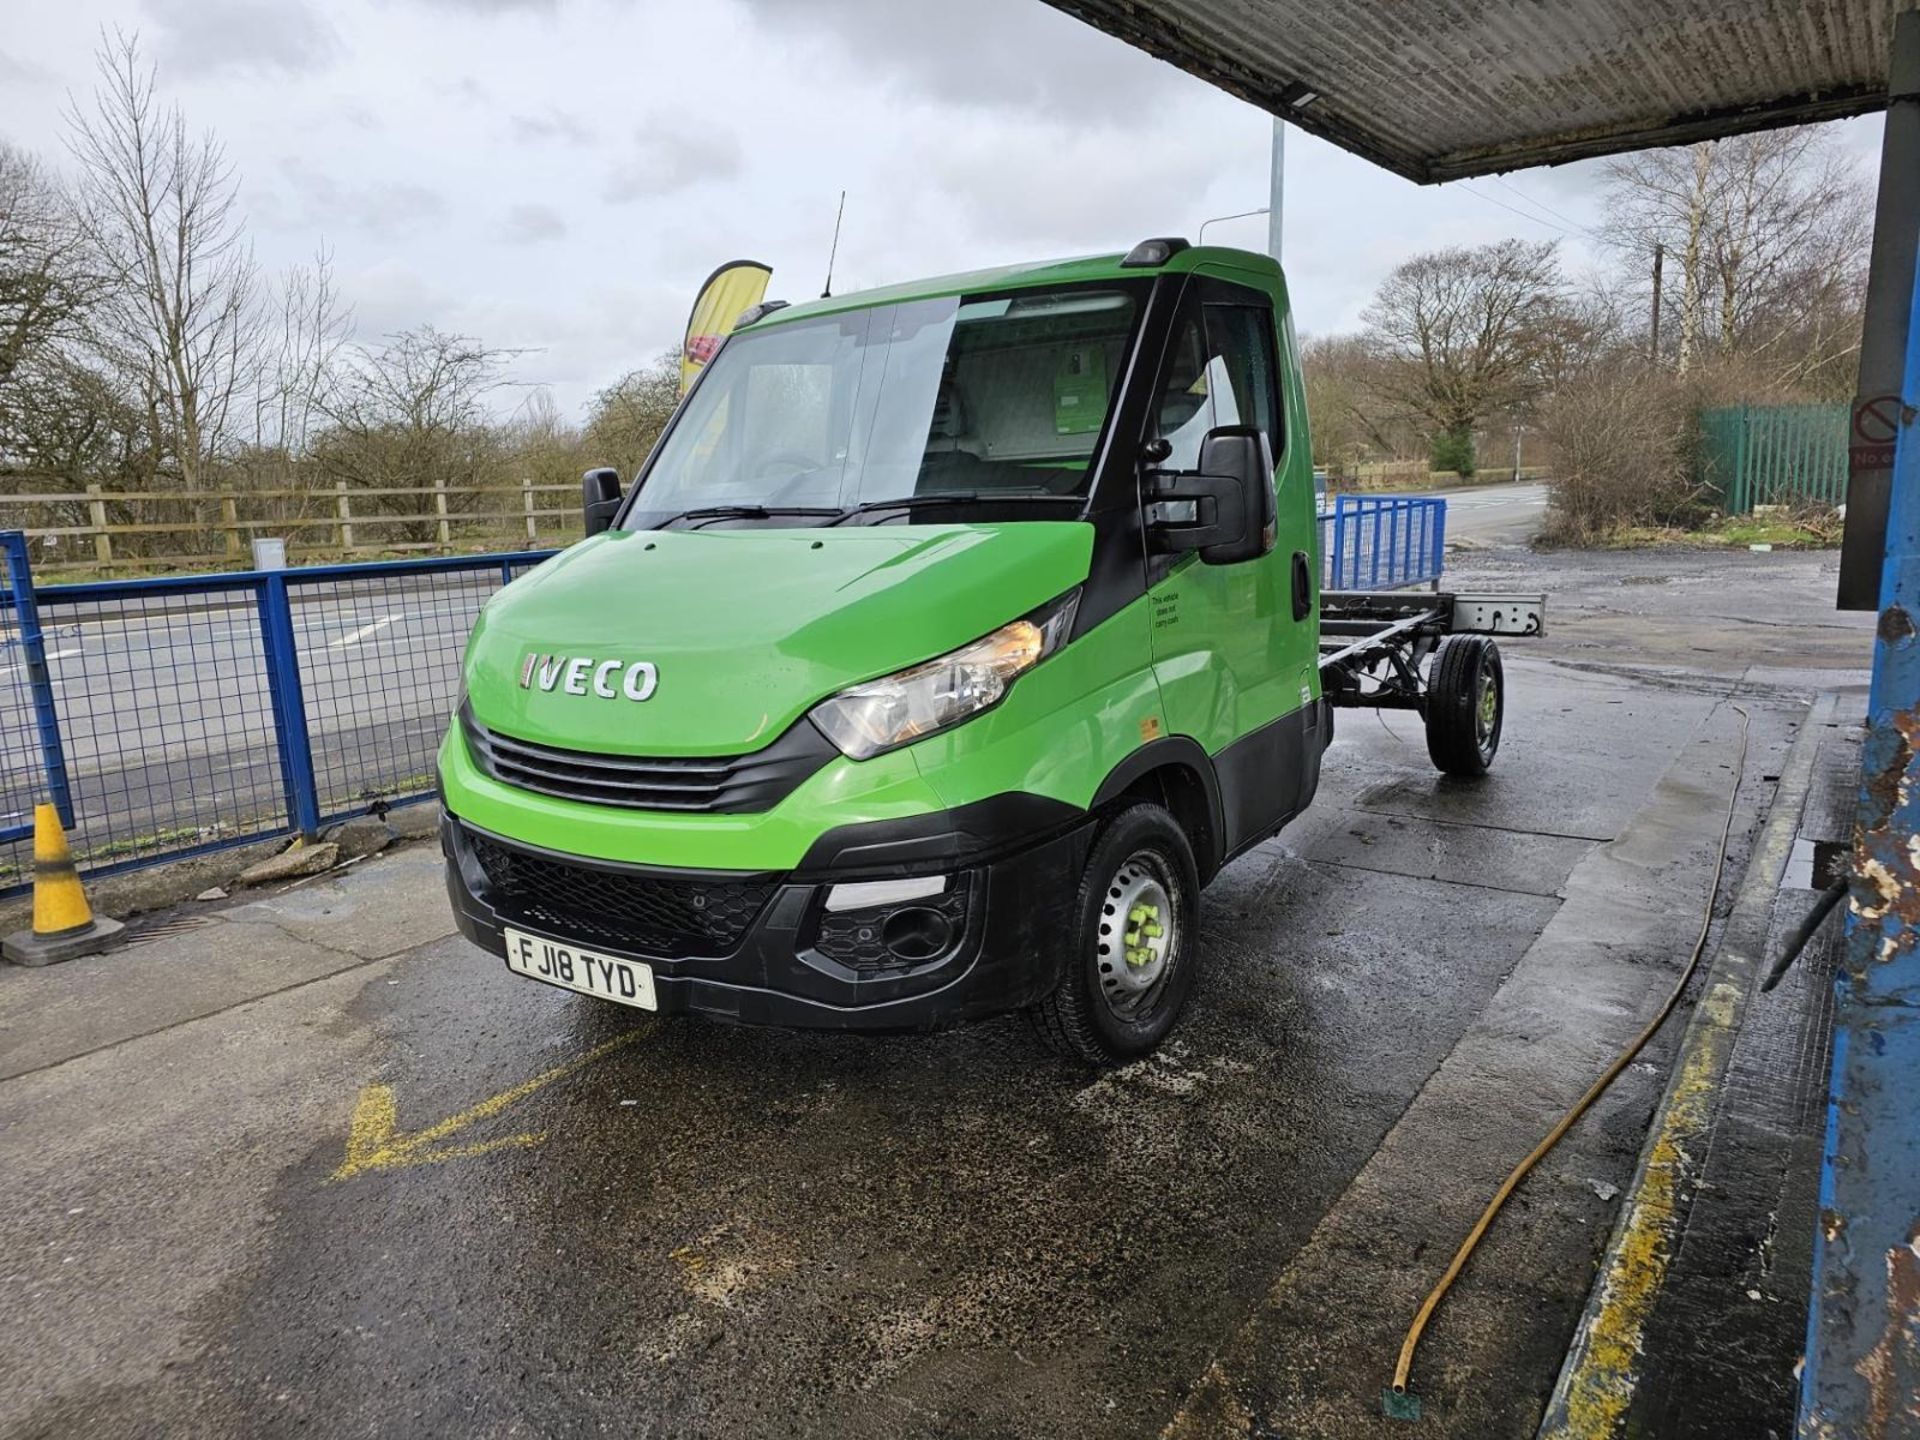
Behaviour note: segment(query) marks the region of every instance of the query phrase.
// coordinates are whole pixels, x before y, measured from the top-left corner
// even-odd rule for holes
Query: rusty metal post
[[[1835,1036],[1807,1356],[1802,1375],[1800,1434],[1809,1437],[1894,1437],[1920,1434],[1920,635],[1920,358],[1920,278],[1912,286],[1901,416],[1894,459],[1842,969],[1836,976]]]

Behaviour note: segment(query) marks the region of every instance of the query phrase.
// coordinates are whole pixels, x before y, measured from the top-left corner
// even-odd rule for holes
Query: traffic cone
[[[103,951],[125,942],[125,926],[114,920],[94,916],[76,871],[56,807],[48,802],[36,805],[34,840],[34,900],[32,929],[14,932],[0,942],[0,956],[18,965],[43,966]]]

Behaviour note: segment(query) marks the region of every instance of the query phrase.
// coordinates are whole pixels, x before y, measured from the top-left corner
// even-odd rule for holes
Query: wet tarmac
[[[1186,1020],[1159,1057],[1098,1077],[1049,1056],[1014,1018],[927,1038],[822,1036],[650,1019],[522,981],[451,933],[434,850],[420,846],[60,972],[0,972],[0,1311],[0,1434],[1134,1437],[1175,1434],[1393,1435],[1376,1404],[1409,1310],[1496,1178],[1666,987],[1695,925],[1725,791],[1728,675],[1636,676],[1560,664],[1508,649],[1512,713],[1496,773],[1474,785],[1434,774],[1413,716],[1345,715],[1316,806],[1293,829],[1228,868],[1203,899],[1205,967]],[[1427,1344],[1428,1434],[1531,1435],[1662,1081],[1651,1051],[1526,1197]],[[1748,680],[1754,731],[1738,834],[1750,833],[1799,714],[1798,695]],[[1249,1368],[1216,1396],[1203,1378],[1221,1363]]]

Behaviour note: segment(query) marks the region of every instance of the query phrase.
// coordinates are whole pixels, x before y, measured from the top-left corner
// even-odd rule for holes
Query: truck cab
[[[873,1030],[929,1029],[1021,1008],[1055,1047],[1097,1064],[1151,1051],[1172,1028],[1194,980],[1200,891],[1227,861],[1282,828],[1313,799],[1332,718],[1321,688],[1315,485],[1285,280],[1269,257],[1153,239],[1124,254],[993,270],[750,312],[705,368],[632,482],[594,471],[584,483],[589,536],[500,591],[484,608],[464,655],[464,695],[438,757],[449,890],[463,933],[523,975],[618,1003],[744,1022]]]

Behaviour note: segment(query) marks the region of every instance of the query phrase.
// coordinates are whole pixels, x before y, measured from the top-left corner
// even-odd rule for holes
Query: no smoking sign
[[[1898,395],[1881,395],[1860,400],[1853,409],[1849,456],[1851,468],[1855,470],[1883,470],[1892,468],[1896,441],[1901,420],[1902,406]]]

